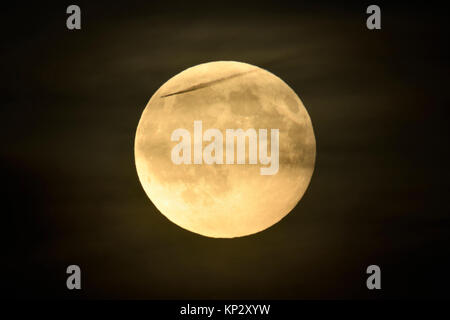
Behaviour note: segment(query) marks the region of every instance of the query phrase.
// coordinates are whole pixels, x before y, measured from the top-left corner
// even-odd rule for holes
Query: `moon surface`
[[[310,118],[302,102],[293,90],[279,78],[266,70],[249,64],[230,61],[219,61],[202,64],[189,68],[173,77],[160,87],[151,98],[141,116],[135,138],[135,162],[139,179],[147,195],[160,212],[178,226],[201,235],[218,238],[230,238],[250,235],[264,230],[277,223],[293,209],[303,196],[310,182],[314,168],[316,149],[315,138]],[[223,134],[225,144],[225,129],[268,129],[268,151],[270,155],[270,129],[279,129],[279,171],[272,175],[260,175],[260,168],[270,166],[261,164],[248,164],[248,144],[245,164],[174,164],[171,159],[171,151],[178,142],[170,140],[174,129],[184,128],[189,131],[193,143],[194,131],[193,125],[196,120],[202,121],[204,131],[210,128],[219,129]],[[203,141],[203,148],[211,142]]]

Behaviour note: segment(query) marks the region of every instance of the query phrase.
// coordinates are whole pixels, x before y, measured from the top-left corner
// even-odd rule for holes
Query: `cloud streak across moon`
[[[235,74],[229,76],[214,80],[202,83],[189,87],[186,89],[171,93],[163,95],[160,97],[162,98],[185,93],[204,88],[232,79],[238,77],[242,76],[249,73],[257,71],[258,70],[253,70],[249,71]]]

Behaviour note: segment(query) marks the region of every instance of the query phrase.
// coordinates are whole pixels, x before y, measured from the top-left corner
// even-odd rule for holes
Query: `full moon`
[[[270,72],[249,64],[230,61],[217,61],[198,65],[187,69],[171,78],[154,93],[143,112],[138,125],[135,138],[135,162],[139,179],[146,194],[161,213],[178,226],[200,235],[217,238],[230,238],[250,235],[266,229],[277,223],[294,208],[303,196],[310,182],[315,165],[316,144],[311,120],[301,100],[285,82]],[[218,129],[223,135],[224,147],[226,129],[258,130],[267,128],[267,155],[271,155],[270,129],[279,129],[279,168],[275,174],[263,175],[259,169],[270,166],[259,161],[255,164],[249,163],[249,137],[245,143],[245,163],[229,163],[225,161],[225,146],[223,153],[224,163],[173,163],[171,155],[178,142],[170,138],[175,129],[183,128],[190,132],[192,147],[191,153],[194,158],[194,121],[202,121],[203,132],[211,128]],[[200,140],[201,151],[212,142]],[[262,146],[258,140],[258,155]]]

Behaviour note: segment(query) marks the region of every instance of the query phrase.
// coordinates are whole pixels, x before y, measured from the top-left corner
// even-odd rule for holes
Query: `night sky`
[[[82,10],[82,30],[68,31],[66,24],[68,2],[10,5],[1,10],[2,45],[1,170],[2,214],[2,280],[3,292],[12,298],[241,299],[308,299],[449,297],[450,241],[448,146],[449,69],[448,22],[443,7],[428,1],[391,5],[379,3],[382,14],[382,30],[370,31],[365,26],[369,2],[353,2],[347,5],[288,2],[145,2],[119,1],[112,3],[76,2]],[[309,188],[297,207],[279,223],[260,233],[238,239],[212,239],[186,231],[167,220],[152,204],[140,185],[134,163],[134,137],[139,118],[152,94],[168,79],[190,66],[217,60],[241,61],[261,67],[282,78],[301,98],[312,120],[317,144],[316,166]],[[66,266],[77,263],[82,269],[82,291],[69,291],[66,287]],[[366,268],[373,263],[382,267],[381,291],[366,290]]]

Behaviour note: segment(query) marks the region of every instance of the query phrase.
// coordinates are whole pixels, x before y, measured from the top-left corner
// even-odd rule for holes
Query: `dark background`
[[[91,3],[76,1],[82,12],[82,30],[66,30],[66,8],[73,2],[40,2],[2,6],[1,15],[2,43],[1,170],[2,214],[2,292],[12,298],[275,299],[394,298],[449,297],[450,249],[448,143],[449,70],[448,23],[445,9],[433,1],[381,4],[382,30],[370,31],[365,27],[369,2],[334,3],[193,1]],[[295,209],[279,223],[261,233],[237,239],[211,239],[183,230],[158,213],[140,186],[134,164],[134,136],[140,115],[153,92],[172,76],[196,64],[217,60],[234,60],[257,65],[279,76],[293,88],[303,101],[311,117],[317,141],[316,167],[309,189]],[[365,270],[372,263],[382,267],[382,291],[367,291]],[[66,266],[77,263],[82,269],[82,291],[66,290]]]

